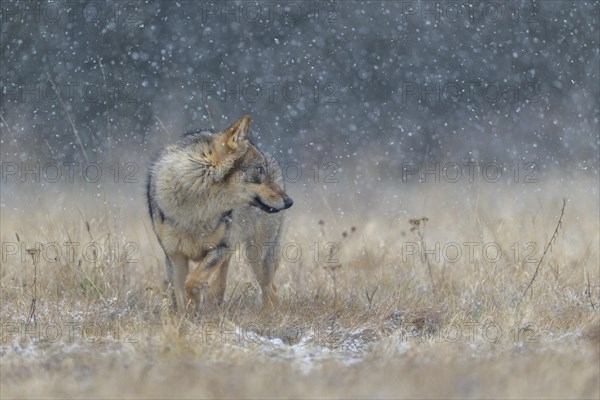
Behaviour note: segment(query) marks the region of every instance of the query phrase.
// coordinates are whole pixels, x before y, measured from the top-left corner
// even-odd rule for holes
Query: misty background
[[[214,126],[219,131],[245,113],[253,116],[251,131],[257,145],[285,163],[334,162],[342,168],[360,161],[376,168],[382,178],[396,179],[402,162],[493,161],[508,165],[515,162],[535,162],[541,169],[584,170],[597,174],[599,145],[600,53],[599,1],[520,1],[498,2],[370,1],[227,2],[126,0],[122,1],[1,1],[1,138],[3,163],[72,162],[136,163],[141,181],[148,156],[186,131]],[[3,180],[18,182],[18,174]]]

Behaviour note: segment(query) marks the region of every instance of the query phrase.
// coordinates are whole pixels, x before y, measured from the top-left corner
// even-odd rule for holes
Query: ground
[[[351,184],[289,185],[295,204],[287,213],[284,259],[276,278],[281,305],[272,313],[261,313],[259,292],[241,253],[230,270],[225,304],[185,319],[172,312],[166,292],[163,256],[146,217],[140,187],[126,194],[102,194],[100,199],[34,196],[30,204],[12,204],[3,192],[2,224],[1,309],[2,335],[0,345],[1,397],[109,398],[120,397],[231,398],[235,397],[520,398],[600,398],[600,293],[597,177],[548,174],[537,182],[407,183],[373,181],[372,186],[356,187]]]

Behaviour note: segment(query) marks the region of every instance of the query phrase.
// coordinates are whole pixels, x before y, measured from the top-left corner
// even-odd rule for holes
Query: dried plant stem
[[[110,152],[111,148],[111,144],[112,138],[111,139],[110,118],[109,112],[108,95],[108,88],[106,76],[104,68],[102,63],[102,59],[99,57],[97,57],[97,62],[100,67],[103,80],[103,84],[105,93],[104,103],[106,111],[107,138],[108,146]]]
[[[376,293],[380,286],[379,282],[370,293],[368,289],[369,288],[365,288],[365,295],[367,299],[369,304],[369,308],[373,307],[372,306],[373,300]]]
[[[58,91],[54,82],[50,76],[50,74],[47,74],[49,83],[50,82],[53,89],[57,95],[62,106],[64,110],[68,120],[71,126],[75,137],[80,147],[80,149],[86,161],[89,162],[89,160],[86,153],[82,142],[77,129],[71,116],[67,109],[67,108],[63,100],[59,90]]]
[[[168,135],[170,134],[161,120],[158,116],[154,116],[154,117],[158,122],[161,127],[166,134]]]
[[[331,277],[333,286],[333,307],[337,306],[338,302],[338,288],[337,273],[337,269],[341,268],[341,264],[334,264],[336,265],[326,266],[322,267],[328,272],[330,277]]]
[[[204,104],[205,109],[207,113],[209,121],[211,125],[211,128],[214,132],[216,129],[214,123],[214,121],[212,117],[212,115],[208,106],[208,104]]]
[[[39,250],[35,249],[27,249],[27,253],[31,255],[33,261],[34,269],[34,273],[33,284],[34,292],[32,300],[30,305],[29,316],[26,324],[30,324],[30,323],[33,318],[34,324],[36,324],[36,316],[35,316],[37,297],[37,263],[36,256]]]
[[[12,140],[15,144],[19,153],[21,152],[18,140],[16,140],[14,132],[9,125],[5,119],[2,113],[0,113],[0,121],[6,128],[12,139]]]
[[[424,228],[427,221],[430,219],[426,217],[415,219],[410,219],[409,223],[412,227],[410,228],[411,232],[415,232],[416,237],[419,239],[421,251],[422,251],[424,256],[425,262],[428,268],[428,272],[431,283],[432,290],[436,289],[435,288],[435,283],[433,277],[432,269],[430,261],[427,257],[427,253],[425,250],[424,231],[421,230],[421,226]]]
[[[427,253],[423,250],[425,245],[424,241],[424,237],[419,228],[417,231],[418,238],[419,236],[420,244],[421,248],[424,253],[424,256],[426,264],[428,268],[428,272],[430,279],[432,287],[433,290],[435,287],[431,264],[428,258],[427,257]]]
[[[9,125],[6,121],[1,113],[0,114],[0,120],[5,126],[10,135],[13,136],[13,140],[14,138],[14,136],[12,131]]]
[[[562,224],[562,219],[564,215],[566,204],[566,199],[563,199],[563,203],[561,211],[557,224],[553,233],[550,239],[546,245],[534,272],[532,277],[524,291],[518,304],[516,309],[518,310],[521,303],[527,292],[532,286],[540,270],[541,265],[547,253],[550,251],[553,244],[557,240],[559,230]]]
[[[590,283],[589,272],[585,275],[587,275],[587,286],[586,290],[590,304],[593,310],[594,308],[595,310],[595,306],[592,299],[591,294],[591,287]]]

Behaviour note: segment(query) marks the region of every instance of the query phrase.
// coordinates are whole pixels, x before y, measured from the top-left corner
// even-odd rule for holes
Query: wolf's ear
[[[237,121],[218,136],[213,144],[213,148],[214,152],[211,153],[212,162],[215,167],[214,179],[219,182],[230,170],[236,161],[245,155],[249,145],[248,134],[248,129],[250,120],[250,116],[244,115]]]
[[[223,132],[224,141],[229,149],[235,152],[245,153],[248,145],[248,131],[249,125],[251,118],[249,115],[244,115],[237,121]]]

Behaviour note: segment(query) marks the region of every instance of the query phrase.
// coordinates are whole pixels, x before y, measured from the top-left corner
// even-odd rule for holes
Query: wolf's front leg
[[[171,299],[171,304],[174,310],[177,311],[177,301],[175,284],[174,279],[174,268],[168,256],[165,256],[165,262],[167,275],[168,289],[169,295]]]
[[[206,256],[200,261],[198,266],[194,270],[190,272],[185,281],[185,291],[187,299],[192,301],[197,309],[202,303],[202,297],[205,297],[206,302],[210,303],[219,304],[222,300],[224,295],[226,282],[226,277],[231,256],[231,254],[228,250],[226,245],[222,244],[208,252]],[[214,287],[210,287],[209,282],[211,275],[216,272],[218,272]]]
[[[176,305],[177,311],[181,314],[185,313],[186,307],[186,303],[184,293],[184,283],[188,272],[189,258],[179,253],[167,255],[169,261],[168,266],[172,271],[168,271],[168,275],[172,277],[176,301]]]

